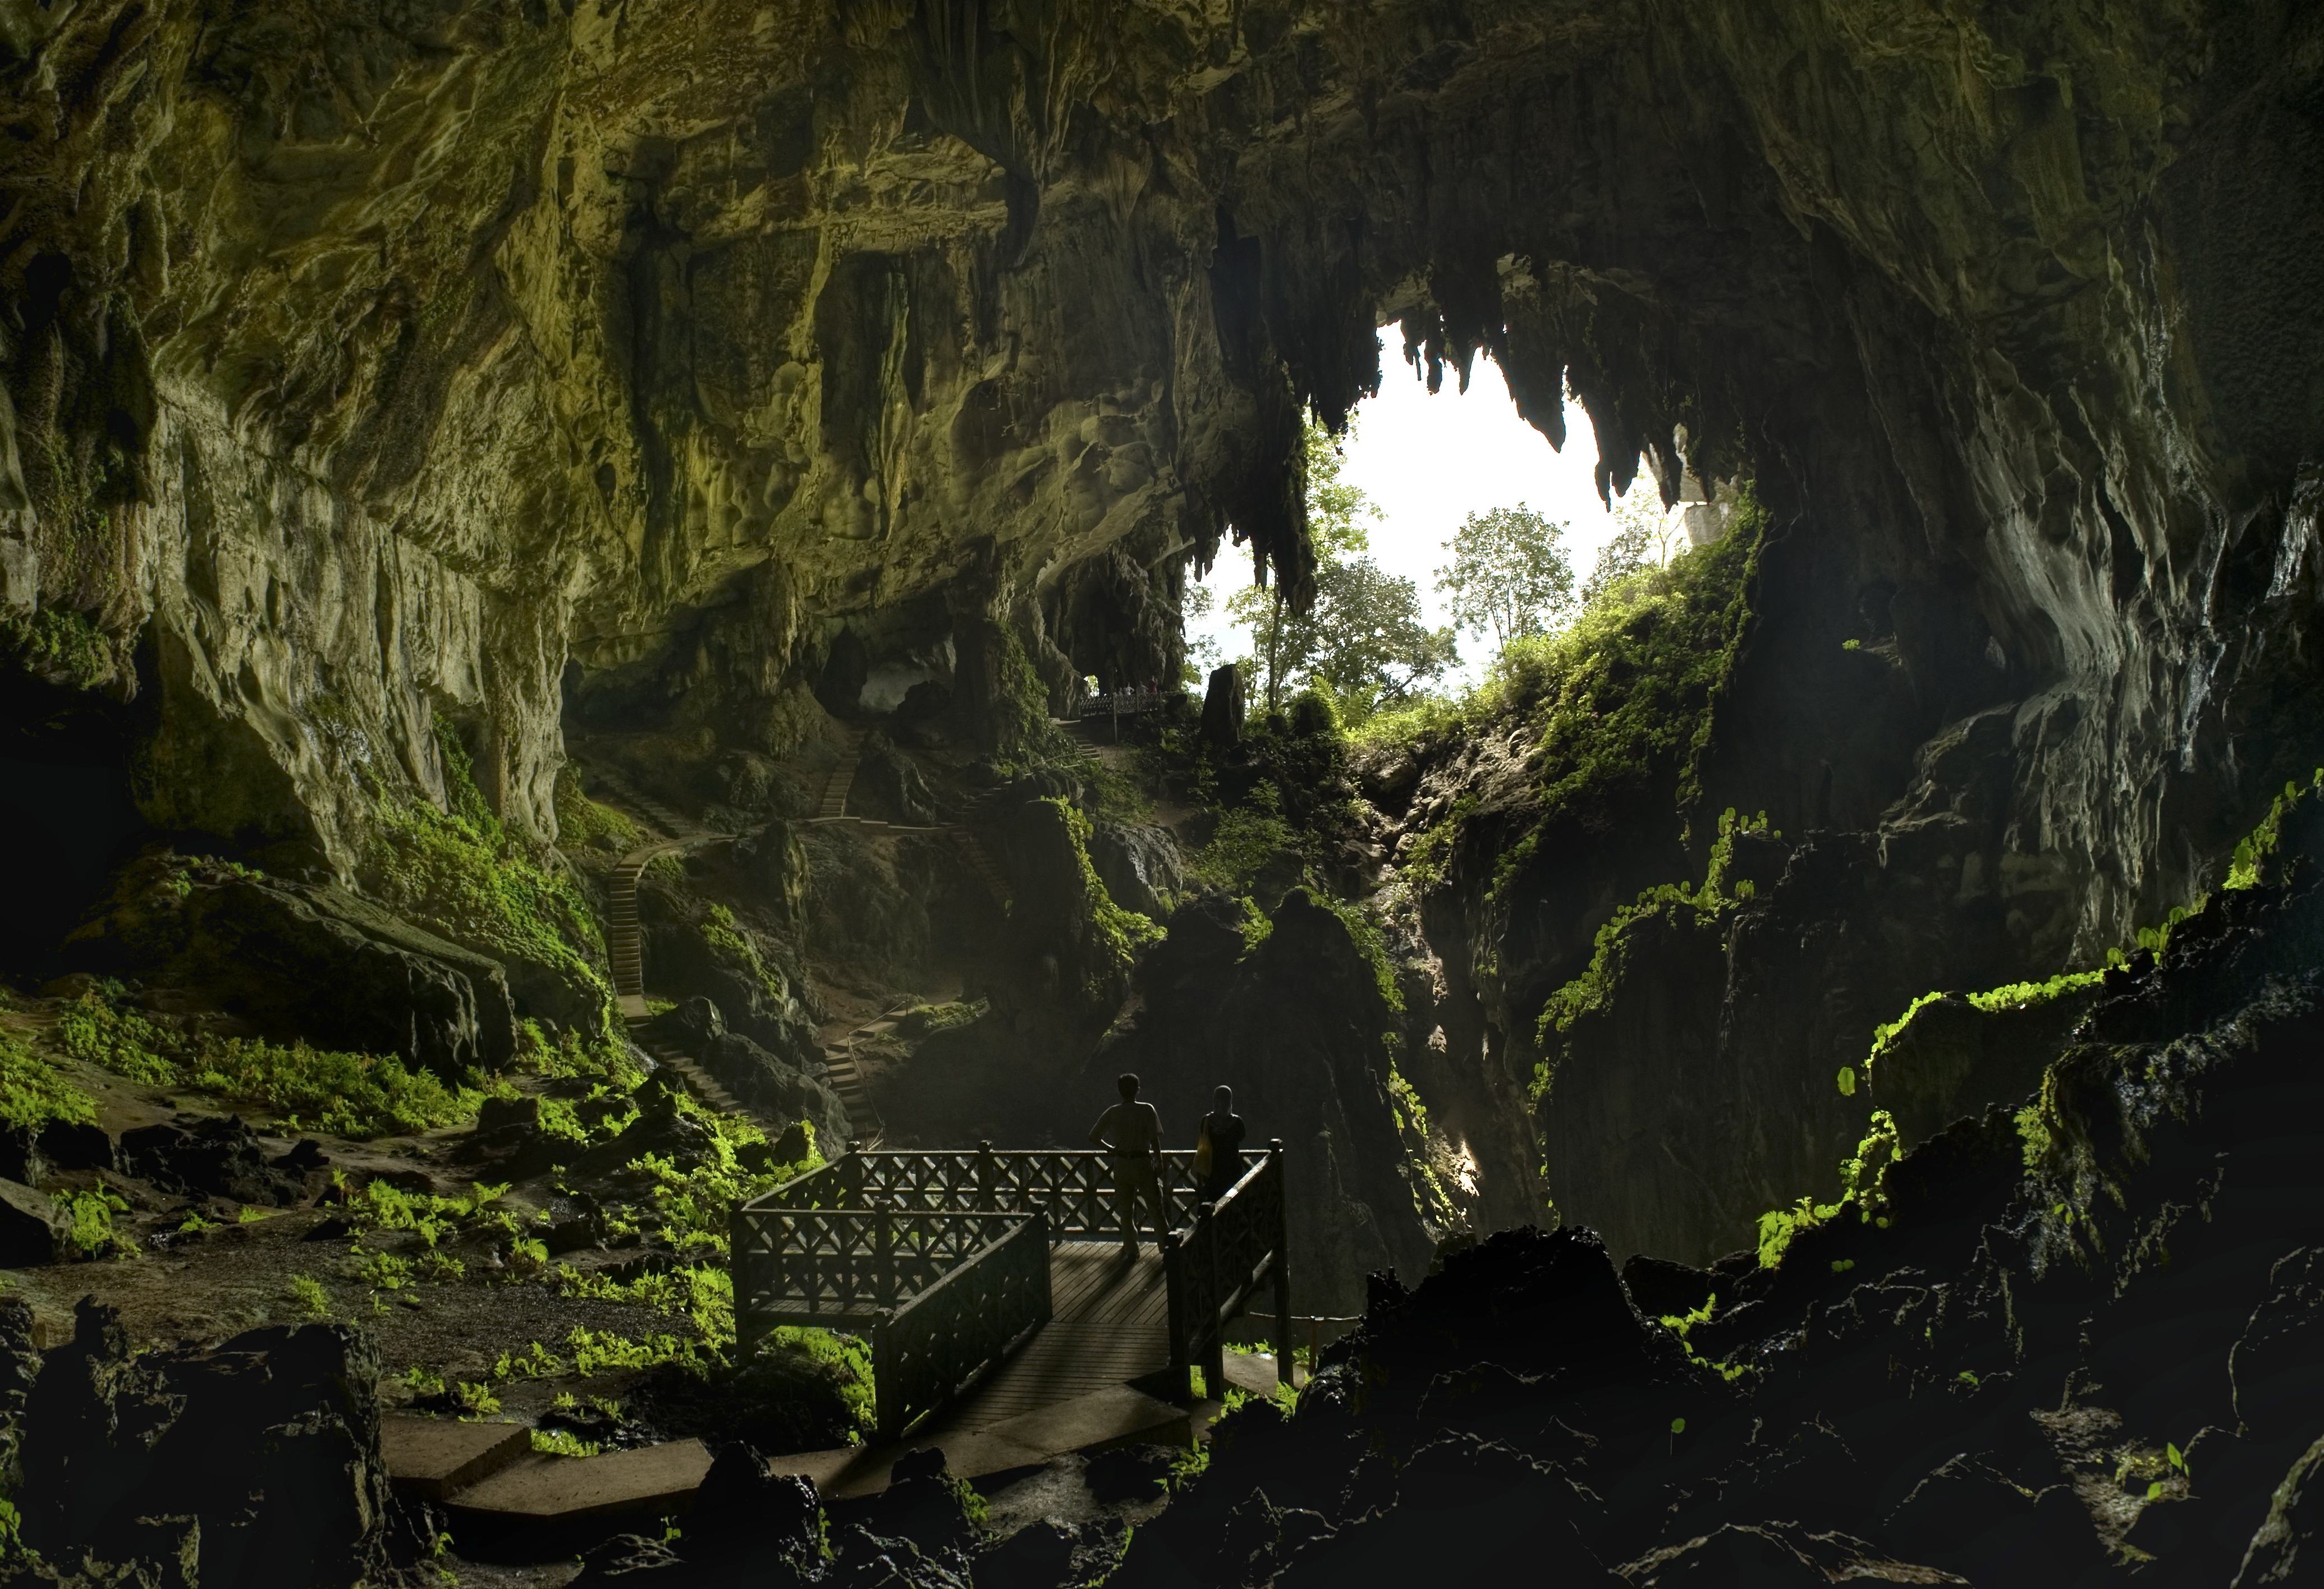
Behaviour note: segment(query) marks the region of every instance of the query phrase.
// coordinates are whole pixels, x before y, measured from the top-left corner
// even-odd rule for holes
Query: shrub
[[[0,1125],[35,1132],[52,1120],[76,1124],[92,1122],[97,1116],[96,1100],[53,1064],[10,1033],[0,1032]]]
[[[1296,836],[1281,813],[1280,798],[1274,785],[1266,782],[1255,786],[1250,804],[1223,812],[1213,837],[1192,863],[1195,877],[1236,893],[1246,893],[1277,852],[1296,848]]]

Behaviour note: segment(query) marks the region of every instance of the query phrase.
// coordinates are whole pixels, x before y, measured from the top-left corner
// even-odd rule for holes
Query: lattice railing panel
[[[750,1204],[735,1211],[732,1248],[739,1325],[761,1329],[773,1323],[820,1323],[841,1328],[866,1325],[908,1303],[989,1245],[1001,1232],[1023,1222],[1021,1215],[900,1212],[885,1209],[797,1209]]]
[[[883,1438],[899,1436],[916,1419],[939,1407],[995,1364],[1009,1349],[1051,1315],[1049,1246],[1043,1220],[1038,1214],[1013,1226],[1008,1233],[947,1274],[889,1319],[873,1335],[873,1359],[879,1430]]]
[[[1278,1247],[1285,1209],[1279,1161],[1271,1153],[1248,1170],[1228,1194],[1178,1231],[1167,1258],[1174,1363],[1200,1363],[1215,1355],[1226,1320],[1243,1309],[1260,1284],[1273,1277],[1274,1266],[1283,1261]]]
[[[878,1204],[927,1212],[1038,1210],[1047,1215],[1050,1241],[1114,1239],[1120,1234],[1113,1157],[1102,1152],[1053,1150],[945,1150],[855,1152],[770,1192],[748,1207],[852,1208]],[[1191,1219],[1199,1204],[1190,1150],[1169,1150],[1161,1156],[1162,1228],[1174,1228]],[[1142,1211],[1139,1222],[1150,1227],[1153,1213]]]

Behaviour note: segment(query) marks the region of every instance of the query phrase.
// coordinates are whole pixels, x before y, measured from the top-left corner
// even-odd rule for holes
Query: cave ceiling
[[[567,665],[722,700],[727,730],[777,750],[806,730],[795,699],[844,624],[925,603],[1004,626],[1041,653],[1040,595],[1102,556],[1146,576],[1157,608],[1235,541],[1298,601],[1311,588],[1297,443],[1308,408],[1335,426],[1380,380],[1375,328],[1399,324],[1415,378],[1459,381],[1485,355],[1553,440],[1569,387],[1595,422],[1603,483],[1751,475],[1830,590],[1895,592],[1902,648],[1926,657],[1910,740],[1994,698],[2074,697],[2024,751],[2020,786],[2081,785],[2080,853],[2169,851],[2158,788],[2189,768],[2256,788],[2303,616],[2225,624],[2223,603],[2281,597],[2312,543],[2324,157],[2303,91],[2319,49],[2314,18],[2290,5],[1809,4],[859,0],[438,0],[1,3],[0,606],[78,611],[121,644],[115,688],[159,696],[150,814],[168,825],[303,836],[343,857],[370,777],[441,790],[431,724],[455,718],[493,756],[506,815],[547,832]],[[2130,865],[2094,912],[2117,917],[2155,883]],[[1754,773],[1780,808],[1800,767]],[[1964,685],[1955,657],[1995,660],[1996,679]],[[2216,848],[2232,798],[2189,845]]]

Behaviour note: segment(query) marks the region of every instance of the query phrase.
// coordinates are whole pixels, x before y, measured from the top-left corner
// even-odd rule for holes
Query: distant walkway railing
[[[746,1355],[768,1331],[783,1325],[817,1326],[868,1336],[872,1350],[879,1434],[893,1438],[994,1367],[1051,1317],[1049,1249],[1065,1241],[1118,1241],[1120,1232],[1112,1156],[1098,1151],[1002,1151],[985,1146],[972,1150],[853,1152],[734,1208],[731,1248],[739,1351]],[[1280,1143],[1271,1144],[1215,1205],[1199,1200],[1190,1151],[1166,1152],[1160,1179],[1165,1229],[1158,1240],[1168,1289],[1170,1367],[1178,1373],[1204,1366],[1213,1395],[1221,1384],[1223,1326],[1270,1285],[1282,1338],[1290,1338],[1285,1205]]]
[[[1114,691],[1095,693],[1082,697],[1068,711],[1068,719],[1083,719],[1136,715],[1160,710],[1166,697],[1161,690],[1150,687],[1127,687]]]

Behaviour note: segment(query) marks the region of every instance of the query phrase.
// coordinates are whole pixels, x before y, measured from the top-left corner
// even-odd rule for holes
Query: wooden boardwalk
[[[1009,1419],[1133,1381],[1167,1367],[1170,1355],[1165,1275],[1159,1249],[1145,1244],[1134,1266],[1120,1258],[1119,1243],[1067,1242],[1052,1249],[1053,1317],[1017,1353],[954,1404],[940,1410],[917,1437],[984,1428]]]

